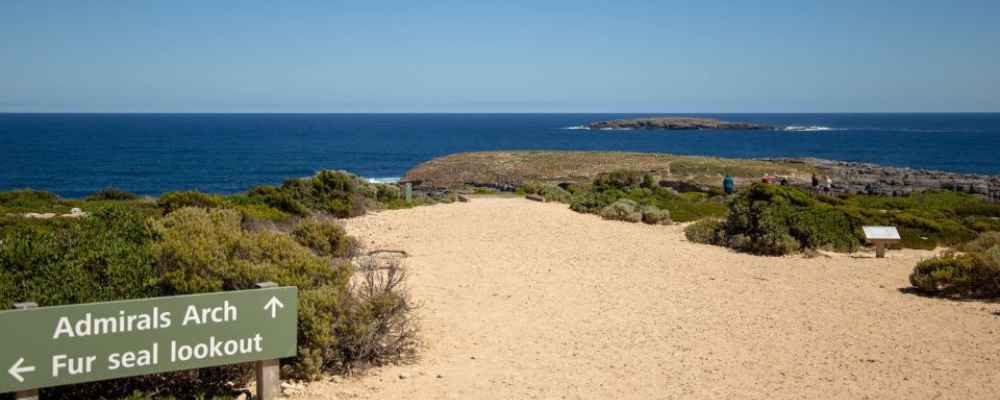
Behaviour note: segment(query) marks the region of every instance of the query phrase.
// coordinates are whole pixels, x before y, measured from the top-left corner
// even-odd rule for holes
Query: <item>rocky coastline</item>
[[[788,163],[802,163],[816,168],[818,175],[831,177],[833,191],[844,193],[862,193],[892,196],[899,196],[926,190],[949,190],[974,194],[993,201],[1000,201],[1000,176],[995,176],[976,174],[966,174],[933,170],[886,166],[876,164],[808,158],[775,158],[761,160]]]

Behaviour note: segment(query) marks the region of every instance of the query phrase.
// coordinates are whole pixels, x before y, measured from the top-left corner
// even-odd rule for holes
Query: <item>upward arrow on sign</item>
[[[264,307],[265,310],[270,310],[271,314],[271,319],[276,318],[278,308],[284,308],[284,306],[275,296],[271,296],[273,297],[268,301]]]

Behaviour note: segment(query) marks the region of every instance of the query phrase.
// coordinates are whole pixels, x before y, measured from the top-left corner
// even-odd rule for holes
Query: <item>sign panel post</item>
[[[0,312],[0,341],[0,393],[17,392],[20,400],[21,394],[45,387],[265,360],[277,365],[277,359],[296,355],[297,313],[297,287],[268,287],[260,289],[26,309]]]
[[[863,226],[862,228],[866,239],[875,245],[876,251],[876,258],[884,258],[887,244],[898,242],[902,239],[896,228],[891,226]]]

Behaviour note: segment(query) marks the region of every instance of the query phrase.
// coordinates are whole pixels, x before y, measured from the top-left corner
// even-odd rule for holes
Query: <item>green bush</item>
[[[985,251],[965,254],[951,253],[919,262],[910,276],[910,283],[916,288],[926,293],[950,297],[991,298],[1000,297],[1000,246],[995,246]]]
[[[339,218],[347,218],[363,215],[365,211],[365,193],[362,189],[367,185],[359,177],[340,171],[321,171],[309,178],[286,180],[279,190],[309,209],[327,213]]]
[[[987,232],[982,234],[976,239],[961,246],[960,249],[965,252],[987,252],[992,248],[996,248],[1000,247],[1000,232]]]
[[[176,210],[187,207],[212,208],[221,208],[227,205],[226,201],[222,196],[194,191],[180,191],[176,192],[168,192],[161,195],[157,203],[159,207],[163,209],[166,215]]]
[[[693,192],[681,194],[670,188],[659,187],[654,177],[633,171],[619,171],[599,175],[590,185],[570,185],[567,191],[571,196],[569,201],[571,209],[578,212],[600,214],[612,204],[621,199],[628,199],[642,206],[654,207],[668,213],[672,221],[684,222],[707,218],[720,218],[726,213],[726,206],[721,202],[710,198],[710,193]],[[654,217],[650,220],[663,220]]]
[[[525,182],[520,184],[515,191],[516,194],[521,195],[534,194],[541,195],[544,185],[543,183],[535,182]]]
[[[86,197],[85,200],[90,201],[113,201],[134,200],[139,198],[139,196],[133,193],[125,191],[115,187],[106,187]]]
[[[631,189],[640,187],[643,183],[645,175],[641,172],[628,170],[621,170],[612,172],[599,174],[594,180],[593,185],[597,190],[612,189],[627,191]]]
[[[389,184],[376,184],[377,192],[376,198],[380,202],[386,202],[384,203],[395,201],[401,199],[403,196],[402,190],[397,185]]]
[[[150,253],[150,235],[142,215],[122,206],[105,208],[88,218],[65,222],[50,230],[43,231],[26,227],[9,230],[0,240],[0,307],[6,309],[20,301],[33,301],[45,306],[147,297],[156,294],[156,278]]]
[[[142,213],[120,204],[100,209],[90,217],[70,220],[48,226],[44,231],[30,226],[20,226],[7,232],[0,240],[0,307],[7,309],[15,302],[32,301],[48,306],[151,297],[160,295],[160,278],[155,270],[155,260],[151,253],[151,245],[154,238]],[[227,393],[225,382],[235,380],[246,372],[246,367],[232,367],[227,369],[214,368],[49,388],[44,391],[45,398],[56,399],[105,398],[111,399],[126,396],[137,390],[153,392],[160,388],[169,388],[174,394],[188,398],[194,393]]]
[[[291,218],[290,215],[264,204],[248,204],[246,205],[240,205],[232,206],[233,209],[241,213],[245,218],[254,220],[279,222],[280,221],[285,221]]]
[[[153,229],[159,240],[152,245],[152,251],[157,261],[156,267],[162,283],[170,294],[181,294],[232,290],[251,289],[257,282],[272,281],[283,285],[298,286],[303,289],[315,286],[317,282],[345,283],[346,266],[340,265],[331,268],[328,261],[315,256],[307,249],[288,236],[277,232],[263,231],[246,231],[241,228],[242,215],[234,210],[185,208],[176,211],[153,223]]]
[[[687,239],[692,242],[706,244],[721,245],[725,245],[722,236],[723,224],[721,220],[713,219],[702,219],[687,226],[684,231]]]
[[[570,203],[572,200],[572,195],[567,191],[558,186],[552,185],[545,185],[543,188],[541,193],[539,193],[547,202],[551,202]]]
[[[102,200],[64,201],[49,193],[30,191],[0,193],[5,206],[31,209],[79,206],[91,214],[85,218],[32,219],[0,213],[0,307],[9,308],[13,302],[31,300],[43,306],[252,288],[256,282],[271,281],[300,288],[299,356],[282,364],[286,377],[309,378],[326,371],[341,372],[404,358],[415,349],[414,329],[408,313],[413,307],[401,285],[405,275],[397,265],[369,269],[340,258],[354,255],[356,242],[331,220],[306,219],[288,228],[292,233],[284,233],[274,224],[253,224],[254,220],[287,218],[289,214],[269,204],[299,204],[306,215],[313,213],[293,196],[300,189],[316,195],[309,201],[344,201],[350,214],[357,213],[358,198],[371,203],[378,195],[379,185],[361,185],[339,173],[321,173],[293,191],[274,188],[225,197],[194,192],[166,193],[158,204],[112,200],[118,195],[101,195]],[[229,395],[249,378],[249,365],[234,365],[46,389],[44,396],[54,399],[99,398],[196,398]],[[414,203],[424,204],[435,201],[428,196],[416,197]]]
[[[667,210],[662,210],[652,205],[645,205],[640,208],[642,222],[649,224],[663,224],[665,225],[673,223],[670,217],[670,212]]]
[[[331,265],[330,260],[317,256],[288,236],[277,232],[242,230],[241,215],[234,210],[186,208],[176,211],[155,222],[152,228],[159,239],[152,247],[152,253],[156,259],[156,268],[164,291],[169,294],[180,294],[249,289],[259,282],[271,281],[286,286],[296,286],[305,294],[319,289],[334,297],[316,300],[339,304],[345,294],[351,268],[347,261]],[[322,351],[328,344],[328,338],[308,335],[316,329],[299,330],[300,355],[286,367],[292,373],[298,376],[313,375],[312,366],[325,366],[325,358],[311,359],[325,355]],[[309,320],[320,317],[307,315],[312,297],[306,296],[301,299],[300,320]]]
[[[241,228],[240,216],[236,211],[187,208],[170,214],[154,224],[154,231],[161,240],[152,245],[157,271],[169,293],[191,293],[250,288],[257,282],[273,281],[283,285],[297,286],[300,290],[299,331],[299,356],[282,367],[288,376],[308,378],[328,370],[342,371],[400,356],[397,351],[413,351],[412,331],[401,332],[400,320],[409,321],[408,313],[412,307],[400,285],[405,275],[397,268],[377,268],[373,271],[360,271],[365,278],[358,286],[361,290],[351,290],[348,282],[354,268],[349,261],[333,261],[328,257],[319,257],[295,240],[301,239],[334,255],[351,252],[355,244],[333,221],[305,220],[293,231],[292,236],[266,231],[246,231]],[[393,275],[373,277],[367,275],[387,273],[391,270]]]
[[[289,194],[269,185],[261,185],[250,190],[247,195],[249,199],[265,204],[272,208],[292,215],[301,216],[307,216],[311,213],[308,208],[300,202],[291,197]]]
[[[727,238],[742,236],[737,240],[727,240],[728,243],[739,250],[764,255],[784,255],[803,249],[830,248],[841,251],[852,251],[860,245],[856,232],[859,228],[854,221],[843,212],[828,205],[817,202],[808,194],[795,188],[763,184],[754,184],[749,189],[742,192],[730,203],[730,211],[724,226],[724,233]]]
[[[564,189],[556,185],[532,182],[528,182],[518,187],[516,193],[520,195],[535,195],[539,196],[547,202],[555,202],[566,203],[568,204],[572,202],[572,194]]]
[[[5,192],[0,192],[0,208],[4,208],[19,211],[39,211],[52,208],[59,205],[60,200],[58,196],[52,193],[43,191],[38,191],[30,189],[23,189]]]
[[[634,201],[627,199],[620,199],[600,210],[600,215],[602,218],[612,220],[619,220],[631,222],[640,222],[642,219],[642,213],[638,209],[638,204]]]
[[[344,229],[333,220],[317,218],[302,219],[291,233],[298,243],[311,249],[319,255],[336,257],[338,258],[355,256],[359,245],[355,239],[347,235]]]

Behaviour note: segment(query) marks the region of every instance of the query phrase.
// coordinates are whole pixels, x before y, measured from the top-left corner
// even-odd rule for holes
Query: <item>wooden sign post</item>
[[[889,226],[864,226],[863,229],[866,240],[875,245],[877,258],[885,258],[886,246],[887,244],[899,242],[901,238],[896,228]]]

